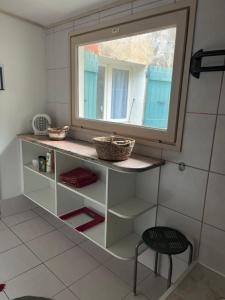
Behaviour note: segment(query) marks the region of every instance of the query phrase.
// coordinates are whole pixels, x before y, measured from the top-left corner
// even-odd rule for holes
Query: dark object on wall
[[[0,66],[0,90],[4,90],[4,86],[3,73],[3,68],[4,67]]]
[[[191,74],[196,78],[200,78],[200,73],[205,72],[224,71],[225,71],[225,65],[216,66],[202,67],[202,61],[203,57],[221,56],[225,56],[225,50],[220,50],[204,51],[202,49],[198,51],[192,56],[191,62],[190,69]]]

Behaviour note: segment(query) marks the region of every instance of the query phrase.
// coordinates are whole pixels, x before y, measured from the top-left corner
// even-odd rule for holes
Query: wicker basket
[[[122,137],[109,136],[107,137],[99,137],[93,138],[93,141],[96,147],[97,154],[100,159],[111,161],[122,161],[128,159],[128,158],[131,154],[135,143],[135,140],[130,138]]]

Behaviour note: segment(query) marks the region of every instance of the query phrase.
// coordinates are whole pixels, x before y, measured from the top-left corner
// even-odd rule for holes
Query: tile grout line
[[[56,278],[62,283],[65,288],[66,285],[57,277],[59,276],[57,276],[50,270],[49,269],[46,265],[42,262],[41,261],[37,255],[31,250],[33,249],[30,249],[23,241],[24,246],[30,250],[37,259],[41,262],[38,266],[40,266],[42,265],[46,267],[51,274],[55,276],[55,278]],[[28,270],[24,272],[15,277],[14,279],[22,275],[23,274],[24,274],[28,272]],[[34,267],[30,269],[29,270],[29,271],[36,268],[37,266]],[[16,236],[20,239],[17,235]]]
[[[224,77],[224,73],[223,71],[220,82],[220,86],[219,97],[217,107],[217,113],[215,121],[213,136],[212,143],[211,147],[209,164],[207,178],[206,187],[204,196],[204,200],[202,213],[201,226],[200,234],[199,239],[199,243],[198,256],[199,258],[202,239],[203,229],[205,213],[207,196],[210,173],[211,166],[213,154],[214,145],[215,141],[216,132],[218,120],[218,115],[220,104],[222,92],[223,82]]]
[[[2,218],[1,217],[1,221],[5,224],[3,225],[7,225],[9,227],[13,227],[21,224],[34,219],[34,218],[39,217],[39,215],[34,212],[32,211],[34,210],[27,210],[33,212],[35,214],[36,214],[36,216],[29,218],[25,220],[21,221],[18,223],[12,225],[8,225],[5,221],[4,219],[7,218],[9,217]],[[19,212],[18,216],[20,214]],[[12,216],[8,216],[10,217]]]
[[[33,249],[30,249],[20,237],[15,233],[10,229],[12,228],[7,228],[12,232],[13,232],[26,248],[28,248],[38,260],[39,261],[41,262],[40,264],[34,267],[29,269],[30,270],[25,271],[22,273],[13,278],[14,279],[22,275],[23,274],[27,273],[28,271],[32,271],[31,270],[36,268],[37,267],[42,265],[46,267],[51,274],[55,276],[55,278],[59,280],[65,288],[67,286],[61,281],[62,280],[57,277],[59,276],[57,276],[46,266],[32,250]],[[12,280],[11,278],[10,280]]]
[[[98,261],[95,259],[98,264],[98,266],[86,274],[75,281],[69,285],[67,285],[50,269],[48,267],[45,263],[50,260],[62,254],[67,251],[71,250],[72,248],[79,247],[83,251],[89,255],[94,259],[95,258],[91,255],[77,244],[77,246],[74,242],[74,247],[71,248],[64,251],[64,252],[57,255],[53,257],[48,260],[43,262],[23,240],[15,233],[13,231],[6,223],[6,226],[11,232],[15,234],[17,238],[23,243],[16,246],[23,245],[29,250],[30,250],[40,263],[33,267],[26,270],[27,271],[22,272],[6,281],[7,282],[8,282],[15,279],[20,276],[42,265],[46,267],[50,273],[58,279],[62,284],[65,288],[61,290],[56,294],[53,297],[62,292],[68,289],[72,294],[79,298],[70,288],[71,286],[99,268],[102,267],[106,268],[106,269],[121,281],[123,282],[130,288],[126,281],[125,281],[112,271],[106,266],[102,263]],[[152,275],[149,275],[139,282],[139,284],[146,279]],[[57,231],[60,233],[62,233],[58,230],[56,229],[53,231]],[[41,236],[45,235],[46,235],[51,232],[42,235]],[[11,250],[12,248],[6,251],[6,252]],[[130,291],[129,292],[126,296],[129,295]],[[38,239],[40,236],[37,237]],[[7,293],[6,296],[8,297]]]

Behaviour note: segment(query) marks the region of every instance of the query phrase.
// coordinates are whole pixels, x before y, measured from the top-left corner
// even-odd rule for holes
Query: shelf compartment
[[[87,207],[83,207],[68,213],[61,216],[60,215],[60,219],[64,220],[68,220],[75,218],[75,219],[78,218],[78,219],[86,217],[87,220],[82,222],[81,223],[81,224],[75,226],[75,229],[79,231],[79,232],[83,232],[105,221],[105,218],[96,212]]]
[[[49,187],[45,188],[37,190],[30,192],[25,192],[24,195],[37,204],[43,208],[47,210],[52,213],[56,213],[55,204],[55,190],[52,188]]]
[[[73,227],[78,226],[80,225],[82,221],[87,222],[88,219],[87,218],[83,219],[81,216],[79,219],[75,220],[61,220],[70,227],[75,231],[76,231],[85,237],[89,239],[93,242],[99,246],[104,248],[105,246],[105,222],[99,224],[83,232],[77,231],[76,228]]]
[[[105,167],[80,159],[74,157],[69,155],[57,152],[56,157],[57,164],[56,165],[56,175],[57,183],[62,186],[74,192],[79,195],[91,200],[95,201],[95,203],[99,203],[105,206],[106,200],[106,184],[107,170]],[[98,181],[89,185],[85,186],[81,188],[76,188],[66,184],[62,183],[59,179],[60,175],[73,169],[79,167],[86,168],[96,173],[98,177]]]
[[[112,207],[109,211],[110,212],[115,215],[121,218],[128,219],[132,219],[137,217],[151,209],[155,207],[156,205],[153,203],[142,200],[138,198],[133,198],[129,200],[118,204]]]
[[[35,172],[29,168],[24,167],[23,169],[24,177],[24,195],[26,196],[37,204],[54,214],[56,214],[56,201],[55,182],[43,176],[41,176],[36,172]]]
[[[37,170],[33,167],[32,163],[28,163],[24,165],[24,168],[26,168],[37,174],[46,178],[53,181],[55,180],[55,174],[53,173],[41,172]]]
[[[84,197],[104,207],[105,205],[105,201],[106,187],[104,183],[100,181],[98,181],[94,183],[78,189],[70,186],[63,183],[58,182],[57,185],[69,190],[72,192],[73,192],[82,197]]]
[[[57,215],[60,216],[70,213],[75,210],[80,209],[84,207],[87,207],[95,211],[104,217],[105,217],[105,207],[103,207],[97,203],[97,204],[92,201],[80,196],[73,191],[66,189],[62,186],[58,184],[57,187]],[[70,227],[91,240],[98,245],[105,248],[105,222],[100,223],[97,225],[83,232],[79,232],[74,228],[94,219],[85,214],[81,214],[62,221]]]
[[[129,235],[118,241],[108,248],[106,249],[110,252],[115,256],[120,259],[129,260],[134,258],[135,254],[135,248],[141,239],[141,238],[138,234],[134,233],[129,234]],[[147,247],[143,244],[140,248],[139,254],[145,251]]]
[[[108,211],[107,218],[107,230],[106,245],[106,249],[116,257],[121,259],[128,260],[133,259],[135,252],[135,248],[138,243],[141,239],[143,232],[148,228],[155,226],[156,208],[153,208],[134,219],[128,219],[122,218]],[[139,251],[143,251],[147,248],[143,245]]]

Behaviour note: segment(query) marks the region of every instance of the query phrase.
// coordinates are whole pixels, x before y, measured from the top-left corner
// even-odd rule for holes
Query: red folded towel
[[[77,188],[80,188],[95,182],[99,179],[98,178],[96,174],[90,170],[85,168],[80,167],[64,173],[59,176],[59,180],[64,183],[67,184],[71,185]]]

